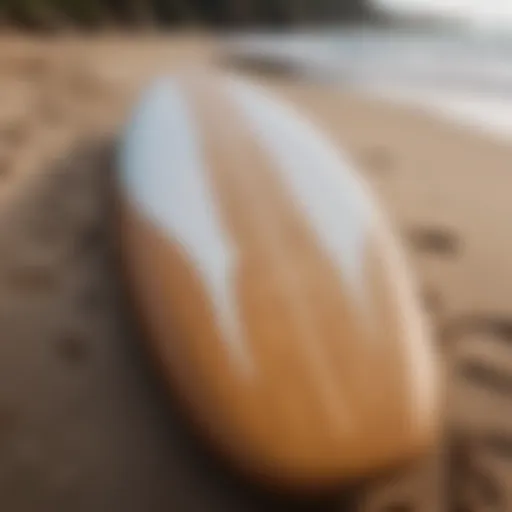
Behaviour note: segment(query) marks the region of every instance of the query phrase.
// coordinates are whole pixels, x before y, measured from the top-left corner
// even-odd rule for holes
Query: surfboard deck
[[[439,401],[437,361],[401,248],[376,200],[339,149],[297,112],[259,88],[234,76],[207,72],[190,72],[157,80],[144,94],[126,128],[119,155],[120,228],[125,266],[133,297],[148,328],[150,343],[171,386],[180,393],[190,413],[205,433],[233,463],[253,475],[293,488],[322,488],[343,483],[415,457],[433,445],[437,433]]]

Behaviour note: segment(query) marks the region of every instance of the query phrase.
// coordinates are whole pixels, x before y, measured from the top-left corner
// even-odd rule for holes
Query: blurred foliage
[[[162,26],[196,24],[221,27],[226,26],[280,26],[326,22],[359,20],[368,14],[368,0],[0,0],[0,20],[5,24],[15,24],[27,28],[50,30],[69,27],[96,28],[115,25],[122,26]]]

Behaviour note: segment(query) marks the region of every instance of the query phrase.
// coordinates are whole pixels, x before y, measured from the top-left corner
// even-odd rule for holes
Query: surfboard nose
[[[128,279],[141,315],[147,323],[149,341],[170,384],[182,397],[190,415],[231,460],[253,473],[292,486],[320,486],[344,481],[415,456],[435,443],[439,408],[436,357],[400,244],[364,181],[352,170],[347,158],[310,122],[266,91],[233,76],[194,72],[158,80],[143,96],[127,126],[120,153],[119,191],[122,205],[119,222]]]

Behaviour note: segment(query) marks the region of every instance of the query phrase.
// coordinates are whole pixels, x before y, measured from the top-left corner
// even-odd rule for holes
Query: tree
[[[107,23],[119,23],[129,25],[163,25],[167,26],[197,22],[202,22],[211,26],[238,27],[255,26],[272,26],[277,27],[298,24],[317,24],[358,20],[368,17],[370,13],[370,0],[0,0],[0,14],[4,20],[9,20],[28,28],[46,28],[50,26],[58,29],[60,25],[51,21],[63,20],[79,27],[95,27]]]

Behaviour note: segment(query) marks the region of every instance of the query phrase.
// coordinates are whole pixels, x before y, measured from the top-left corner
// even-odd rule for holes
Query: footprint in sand
[[[458,235],[448,228],[440,227],[413,227],[408,234],[408,238],[412,246],[419,252],[442,256],[455,256],[459,254],[461,250],[461,241]]]

